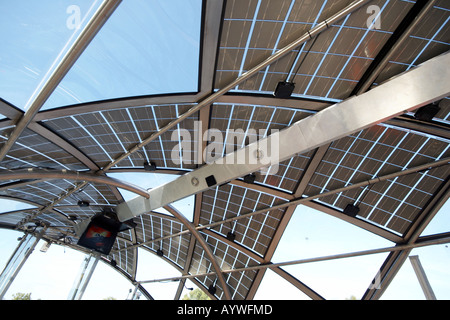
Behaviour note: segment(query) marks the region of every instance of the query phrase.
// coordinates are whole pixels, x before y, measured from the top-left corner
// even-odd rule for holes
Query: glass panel
[[[0,6],[1,17],[0,22],[0,40],[2,44],[2,49],[0,55],[0,96],[17,107],[24,110],[28,107],[33,93],[38,91],[77,37],[80,32],[95,12],[102,1],[75,0],[69,2],[62,0],[45,0],[39,1],[24,0],[20,1],[1,1]]]
[[[307,207],[300,205],[296,210],[285,230],[272,260],[274,263],[313,258],[392,246],[392,243],[367,231],[363,230],[341,220]],[[326,299],[349,299],[353,296],[360,299],[380,268],[387,254],[377,254],[350,258],[300,264],[282,267],[287,271]],[[279,291],[277,298],[291,299],[289,296],[285,296],[283,291]]]
[[[92,101],[132,96],[197,91],[198,84],[199,51],[202,4],[201,0],[190,1],[178,0],[169,1],[124,1],[120,5],[66,76],[45,105],[43,109]]]
[[[0,211],[1,213],[19,210],[25,210],[35,208],[35,207],[24,202],[21,202],[12,200],[4,199],[0,199],[0,207],[2,208]]]

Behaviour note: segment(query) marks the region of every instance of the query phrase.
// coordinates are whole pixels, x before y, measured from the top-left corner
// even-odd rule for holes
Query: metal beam
[[[71,116],[86,113],[105,111],[134,107],[152,105],[187,104],[191,103],[193,104],[197,102],[200,97],[197,93],[173,94],[155,95],[110,99],[71,105],[59,108],[42,111],[35,116],[34,121],[44,121],[62,117]]]
[[[334,15],[318,24],[309,31],[291,43],[270,56],[259,64],[243,74],[227,85],[223,88],[203,99],[185,113],[145,139],[115,159],[103,168],[100,172],[105,172],[119,162],[125,159],[168,131],[180,123],[184,120],[200,110],[204,107],[211,104],[238,85],[249,79],[261,70],[285,56],[293,50],[312,38],[329,28],[329,26],[338,21],[372,0],[355,0],[345,8]]]
[[[427,205],[422,210],[422,212],[413,224],[409,231],[405,235],[405,243],[413,245],[420,242],[420,235],[433,218],[450,197],[450,179],[447,179],[433,196]],[[364,294],[362,299],[369,300],[374,300],[379,299],[388,287],[408,257],[412,249],[407,248],[407,249],[390,253],[380,270],[380,273],[378,277],[379,286],[375,287],[369,287]]]
[[[373,61],[353,91],[352,95],[357,95],[366,92],[372,85],[388,63],[393,54],[397,52],[409,37],[411,33],[433,6],[436,2],[436,0],[431,0],[427,1],[417,1],[397,28],[385,44]]]
[[[79,161],[89,169],[94,171],[99,170],[99,167],[81,151],[70,143],[55,133],[40,124],[35,122],[31,122],[28,126],[28,128],[41,136],[62,149],[68,153]]]
[[[44,226],[36,236],[29,234],[25,234],[22,238],[22,240],[17,247],[0,276],[1,283],[0,284],[0,300],[3,300],[4,296],[10,287],[16,277],[27,260],[42,237],[45,232],[46,228]],[[33,242],[30,241],[34,239],[32,238],[35,237]]]
[[[31,102],[23,116],[19,120],[9,138],[0,150],[0,161],[2,161],[6,155],[29,124],[56,88],[79,57],[121,2],[121,0],[103,1],[100,7],[77,38],[72,46],[61,60],[58,65],[48,79],[43,85],[30,99]]]
[[[316,201],[308,201],[303,203],[303,205],[329,215],[337,218],[379,236],[384,238],[395,243],[401,243],[405,240],[400,236],[388,230],[383,228],[364,220],[348,216],[341,211],[325,205]]]
[[[201,74],[199,74],[200,80],[200,94],[210,94],[213,90],[214,83],[213,83],[215,72],[215,66],[216,58],[220,36],[220,32],[223,12],[225,5],[224,4],[225,0],[210,0],[204,1],[205,5],[204,11],[203,39],[201,53]]]
[[[410,111],[449,95],[450,70],[441,66],[450,65],[450,52],[432,59],[417,67],[363,94],[351,98],[319,112],[314,115],[299,121],[291,126],[213,162],[180,177],[174,181],[153,189],[149,191],[150,196],[148,200],[139,197],[123,203],[118,206],[118,216],[122,221],[127,220],[145,212],[152,210],[199,192],[204,191],[213,186],[222,184],[256,171],[262,168],[285,160],[297,154],[301,154],[396,116],[405,112]],[[246,163],[238,164],[243,158]],[[210,183],[212,176],[214,181]]]
[[[195,250],[196,243],[196,239],[191,238],[189,244],[188,253],[187,251],[186,259],[182,274],[185,275],[189,273],[189,268],[190,270],[194,250]],[[180,281],[180,282],[176,292],[174,300],[179,300],[184,287],[185,287],[185,280]]]
[[[313,290],[305,284],[280,267],[270,269],[283,278],[301,291],[309,297],[314,300],[326,300],[322,296]]]
[[[283,98],[279,98],[265,94],[258,94],[236,93],[232,92],[224,95],[218,98],[215,102],[225,104],[235,104],[252,105],[271,106],[284,107],[288,108],[318,112],[332,105],[330,102],[311,99],[299,98],[295,97]]]
[[[24,112],[20,110],[5,100],[1,98],[0,99],[0,114],[1,114],[10,119],[14,121],[16,121],[22,117],[23,113]]]
[[[267,268],[273,269],[285,266],[289,266],[309,263],[333,260],[356,257],[391,252],[396,252],[406,250],[410,250],[414,248],[450,243],[450,237],[444,237],[436,239],[412,244],[408,244],[391,247],[387,247],[376,249],[372,249],[360,251],[318,257],[295,260],[277,263],[251,266],[247,267],[225,270],[221,271],[224,273],[230,273],[264,269]],[[215,275],[213,271],[208,273],[188,275],[177,277],[150,280],[138,281],[141,283],[152,283],[156,282],[169,281]]]
[[[421,263],[419,258],[416,254],[415,256],[409,256],[409,258],[415,272],[421,286],[425,296],[427,300],[436,300],[436,297],[429,282]]]
[[[149,197],[147,190],[127,182],[116,179],[110,177],[87,173],[83,173],[64,170],[49,170],[28,168],[27,170],[22,170],[0,171],[0,180],[29,179],[66,179],[75,181],[99,183],[124,189],[136,193],[143,197]]]
[[[389,174],[369,180],[364,181],[332,190],[316,195],[303,198],[292,199],[291,201],[280,204],[258,209],[258,210],[240,214],[240,215],[205,225],[197,226],[196,229],[200,230],[208,228],[213,228],[219,225],[261,214],[267,213],[268,211],[281,209],[301,204],[309,205],[310,203],[314,203],[312,200],[351,190],[357,188],[368,186],[380,182],[388,180],[429,169],[450,164],[450,158],[446,158],[444,159],[433,163],[429,163],[421,165],[401,171]],[[175,237],[189,232],[189,230],[185,230],[174,234],[165,236],[162,238],[149,240],[150,241],[134,245],[135,246],[140,246],[154,241],[158,241],[166,238]],[[126,247],[117,251],[128,250],[131,247]],[[353,218],[354,220],[358,220],[357,218]]]
[[[316,150],[293,193],[293,197],[296,198],[302,197],[304,192],[312,177],[316,171],[330,145],[328,144],[318,148]],[[298,205],[294,205],[286,208],[273,236],[264,258],[265,262],[267,263],[271,261],[277,247],[288,224]],[[306,294],[314,299],[320,299],[321,297],[300,281],[283,270],[279,269],[275,269],[278,274]],[[257,281],[253,281],[252,285],[249,291],[249,298],[253,298],[260,284],[265,273],[266,269],[258,271]]]

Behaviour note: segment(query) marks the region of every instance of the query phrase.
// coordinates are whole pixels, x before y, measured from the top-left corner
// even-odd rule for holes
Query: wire
[[[314,39],[311,45],[300,63],[299,63],[297,68],[296,71],[295,71],[291,82],[293,83],[296,77],[301,66],[313,47],[320,34],[318,34]],[[301,50],[299,50],[295,59],[294,58],[294,63],[298,58],[301,53]],[[286,79],[286,82],[288,82],[288,80],[289,74]]]
[[[361,197],[361,194],[365,193],[364,194],[360,200],[359,199],[359,203],[362,203],[365,198],[367,195],[371,190],[375,183],[371,184],[370,184],[364,188],[361,192],[359,197]],[[354,204],[355,206],[357,202],[357,199],[355,199]]]

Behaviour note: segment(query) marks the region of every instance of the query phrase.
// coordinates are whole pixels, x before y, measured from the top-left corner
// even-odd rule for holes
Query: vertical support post
[[[417,255],[415,256],[409,256],[409,258],[415,272],[421,286],[427,300],[436,300],[436,298],[423,268],[420,261],[418,256]]]
[[[22,238],[19,244],[9,260],[2,273],[0,276],[0,300],[3,300],[4,297],[9,288],[19,272],[33,251],[35,247],[42,237],[45,232],[45,228],[43,228],[39,234],[35,237],[31,234],[25,234]],[[33,237],[35,240],[33,243]]]
[[[138,281],[135,285],[135,287],[132,295],[131,300],[138,300],[138,298],[140,295],[138,291],[140,283],[139,285],[139,283]]]
[[[100,259],[100,254],[91,254],[86,256],[81,266],[79,273],[69,294],[68,300],[81,300],[82,297],[85,291],[94,271],[98,263],[99,257]]]

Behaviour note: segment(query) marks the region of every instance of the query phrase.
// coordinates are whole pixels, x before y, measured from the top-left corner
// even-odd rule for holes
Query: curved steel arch
[[[16,171],[0,172],[0,180],[25,179],[65,179],[79,181],[86,181],[99,183],[122,188],[135,193],[146,198],[150,198],[148,192],[144,189],[111,177],[101,176],[94,174],[83,173],[64,171],[54,171],[35,169],[30,169],[28,170],[20,170]],[[209,246],[200,234],[195,228],[184,216],[171,206],[165,206],[165,209],[172,213],[194,236],[204,249],[218,275],[220,283],[221,282],[226,299],[230,300],[231,297],[228,286],[223,276],[219,265]]]
[[[412,119],[402,118],[401,121],[397,121],[397,119],[390,120],[387,122],[394,121],[397,125],[401,125],[401,127],[412,128],[418,128],[419,125],[422,130],[428,130],[425,132],[434,134],[439,132],[441,134],[445,134],[448,139],[450,131],[447,131],[443,128],[438,128],[433,124],[429,125],[425,127],[420,125],[424,123],[418,123],[414,120],[410,121]],[[238,94],[236,95],[224,95],[215,101],[225,103],[232,101],[243,101],[250,98],[243,94]],[[129,104],[146,101],[144,99],[149,99],[154,102],[158,103],[159,99],[176,99],[176,95],[172,95],[165,97],[143,97],[139,97],[133,101],[133,98],[125,99]],[[199,101],[199,94],[187,94],[184,96],[178,98],[195,103]],[[37,114],[33,121],[37,121],[41,116],[44,117],[53,113],[42,112]],[[99,103],[98,108],[108,108],[106,102],[104,103]],[[86,110],[90,107],[87,104],[83,106],[79,106],[83,108],[77,110]],[[113,108],[120,108],[120,102],[124,102],[123,100],[121,101],[116,101],[117,103]],[[73,109],[71,108],[64,109],[67,111],[71,112],[71,111],[75,112],[75,106]],[[273,101],[272,99],[266,98],[266,102],[262,101],[259,103],[269,103],[269,100]],[[282,103],[288,103],[294,99],[287,99]],[[314,108],[320,108],[320,105],[315,105]],[[108,171],[110,172],[114,170],[114,169]],[[94,106],[91,103],[90,106]],[[36,124],[36,122],[31,123]],[[251,97],[252,99],[255,97]],[[53,112],[57,112],[56,110]]]
[[[127,182],[121,181],[117,179],[105,176],[95,174],[75,172],[64,170],[47,170],[30,168],[26,170],[18,170],[4,171],[0,172],[0,180],[25,179],[66,179],[76,181],[90,182],[103,184],[116,187],[122,188],[147,198],[149,197],[147,190],[139,187]]]

